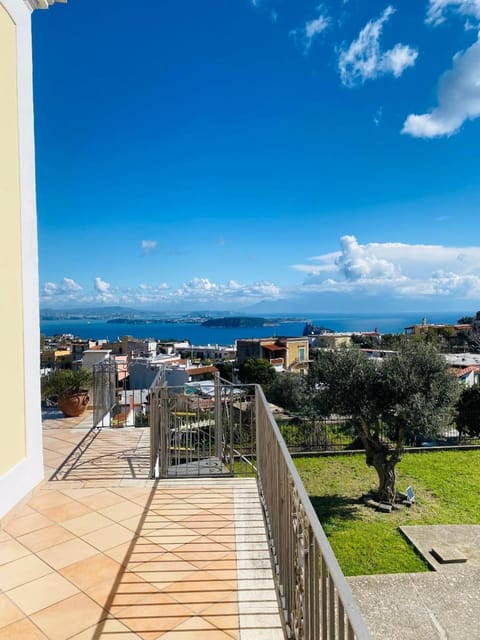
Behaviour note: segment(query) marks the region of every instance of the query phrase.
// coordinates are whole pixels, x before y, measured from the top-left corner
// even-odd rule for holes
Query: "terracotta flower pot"
[[[59,407],[66,417],[77,417],[83,414],[87,407],[89,400],[88,390],[84,390],[77,393],[62,397],[58,399],[58,405]]]

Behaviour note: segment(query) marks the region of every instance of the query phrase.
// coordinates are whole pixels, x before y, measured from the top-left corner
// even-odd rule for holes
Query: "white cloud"
[[[397,43],[393,48],[386,51],[380,51],[380,39],[384,25],[395,12],[393,6],[388,6],[377,20],[370,20],[360,32],[358,38],[351,43],[348,49],[342,49],[339,56],[338,65],[342,82],[345,86],[353,86],[358,83],[363,83],[367,80],[376,78],[382,75],[391,74],[398,79],[406,69],[414,65],[418,56],[418,51],[410,46]]]
[[[157,245],[157,242],[153,240],[142,240],[141,243],[141,249],[144,255],[156,249]]]
[[[402,243],[376,243],[360,244],[354,236],[345,236],[340,239],[341,251],[324,254],[310,259],[309,263],[301,265],[292,265],[293,269],[308,274],[301,290],[308,292],[364,293],[365,295],[380,294],[386,297],[413,298],[451,296],[466,300],[478,299],[480,292],[480,247],[447,247],[439,245],[410,245]]]
[[[73,288],[61,283],[46,282],[41,289],[41,303],[55,302],[55,304],[88,304],[103,303],[132,305],[145,304],[163,306],[172,306],[180,304],[194,308],[200,304],[207,303],[214,308],[218,307],[223,308],[237,306],[262,300],[278,299],[281,295],[280,287],[270,282],[258,282],[246,284],[233,280],[224,283],[214,282],[207,278],[195,277],[176,288],[171,288],[167,283],[151,284],[142,283],[135,287],[116,287],[105,281],[100,277],[95,277],[93,290],[87,291]]]
[[[320,5],[317,9],[320,13],[318,17],[306,22],[304,27],[295,29],[290,31],[290,35],[295,38],[296,42],[301,45],[305,53],[308,53],[314,39],[324,31],[326,30],[330,23],[330,19],[326,13],[325,13]]]
[[[356,280],[368,278],[391,278],[396,275],[396,268],[392,263],[376,255],[372,252],[360,245],[354,236],[343,236],[340,240],[342,251],[336,262],[341,272],[347,280]]]
[[[429,0],[429,4],[427,12],[426,22],[436,26],[445,21],[445,14],[450,10],[452,10],[460,15],[472,17],[480,20],[480,0]]]
[[[457,132],[465,121],[475,119],[480,116],[480,34],[478,39],[468,50],[454,54],[452,68],[444,73],[440,79],[438,91],[438,106],[429,112],[420,115],[410,114],[405,121],[402,132],[415,137],[429,138],[449,136]]]
[[[70,297],[77,292],[84,290],[81,285],[71,278],[65,277],[58,283],[50,282],[46,282],[41,289],[41,296],[50,299],[61,296],[65,296]]]
[[[94,287],[96,291],[102,294],[108,293],[110,289],[110,283],[109,283],[105,281],[100,277],[96,277],[94,281]]]

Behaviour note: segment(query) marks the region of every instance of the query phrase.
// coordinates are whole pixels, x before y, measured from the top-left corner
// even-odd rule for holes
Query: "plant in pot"
[[[89,401],[89,388],[92,382],[92,375],[89,369],[82,368],[77,370],[71,370],[61,369],[56,371],[42,379],[42,399],[56,395],[58,406],[66,417],[76,417],[82,415],[86,409]]]

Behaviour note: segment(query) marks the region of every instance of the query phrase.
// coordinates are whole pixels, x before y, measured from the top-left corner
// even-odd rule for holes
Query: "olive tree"
[[[328,411],[350,416],[365,449],[367,464],[376,470],[378,478],[377,500],[392,504],[396,497],[396,465],[401,460],[407,440],[419,433],[432,435],[440,433],[451,424],[454,404],[458,394],[458,383],[449,371],[445,360],[431,344],[421,343],[403,343],[398,352],[381,361],[370,359],[362,352],[354,348],[320,352],[310,372],[311,381],[318,387],[318,399]],[[387,440],[384,436],[385,427],[389,435]]]
[[[275,369],[268,360],[260,358],[248,358],[239,366],[239,375],[242,382],[250,384],[258,384],[267,387],[273,383],[277,375]]]

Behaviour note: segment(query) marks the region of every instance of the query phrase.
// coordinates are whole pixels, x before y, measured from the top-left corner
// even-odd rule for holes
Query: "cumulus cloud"
[[[346,86],[352,86],[370,79],[374,79],[382,75],[391,74],[396,78],[400,77],[407,68],[415,65],[419,51],[407,45],[396,43],[392,49],[382,51],[380,47],[380,40],[384,25],[395,12],[393,6],[388,6],[377,20],[370,20],[360,32],[358,38],[352,42],[348,48],[340,51],[338,66],[342,82]]]
[[[104,294],[109,292],[110,288],[110,283],[106,282],[102,278],[97,276],[94,281],[94,287],[97,292]]]
[[[401,243],[376,243],[360,244],[354,236],[345,236],[340,239],[340,250],[311,258],[307,264],[292,265],[292,268],[307,275],[302,287],[303,292],[323,292],[379,294],[390,297],[411,298],[453,296],[460,299],[476,299],[480,293],[480,247],[447,247],[439,245],[412,245]]]
[[[438,106],[426,113],[420,115],[410,114],[405,121],[402,132],[414,137],[429,138],[448,136],[456,133],[466,120],[472,120],[480,117],[480,35],[476,42],[466,51],[455,54],[452,68],[444,73],[439,82],[438,95]]]
[[[153,240],[142,240],[141,243],[141,249],[143,254],[146,254],[154,250],[157,246],[157,242]]]
[[[450,10],[461,15],[472,17],[480,21],[480,0],[429,0],[429,4],[426,18],[426,22],[436,26],[444,22],[446,13]]]
[[[48,298],[53,298],[57,296],[70,296],[83,289],[81,285],[71,278],[65,277],[58,283],[50,282],[46,282],[43,286],[41,290],[41,295]]]
[[[391,278],[396,275],[396,268],[392,263],[385,259],[378,256],[373,252],[360,245],[354,236],[343,236],[340,241],[342,249],[336,263],[347,280],[356,280],[368,278]]]
[[[325,13],[320,5],[317,9],[320,13],[317,17],[305,23],[304,27],[295,29],[290,32],[290,34],[303,49],[306,54],[308,52],[314,39],[324,31],[330,25],[330,19],[326,13]]]
[[[266,300],[278,299],[281,295],[280,287],[270,282],[241,283],[235,280],[224,282],[215,282],[207,278],[195,277],[175,288],[170,287],[166,282],[155,284],[142,283],[134,287],[113,286],[99,277],[95,277],[93,288],[89,291],[85,291],[78,285],[78,289],[73,286],[73,281],[60,283],[46,282],[41,289],[41,303],[55,302],[55,304],[91,304],[107,302],[111,304],[129,305],[144,304],[164,306],[173,306],[181,304],[185,307],[195,308],[199,304],[207,303],[213,307],[239,306],[243,304]]]

